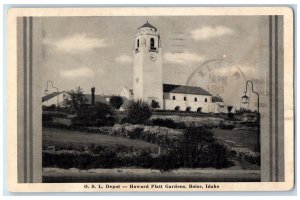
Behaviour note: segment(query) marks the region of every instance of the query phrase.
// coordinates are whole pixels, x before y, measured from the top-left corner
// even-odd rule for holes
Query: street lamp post
[[[47,86],[45,90],[45,92],[46,94],[49,90],[48,89],[48,84],[51,83],[51,87],[56,89],[57,91],[57,109],[59,105],[59,96],[58,95],[59,91],[57,87],[54,87],[53,82],[50,80],[47,81]]]
[[[260,119],[259,102],[259,96],[258,92],[254,91],[253,82],[251,80],[247,80],[246,83],[246,90],[243,92],[245,93],[244,96],[240,97],[242,98],[242,103],[244,104],[248,104],[249,102],[249,97],[245,94],[247,94],[248,84],[249,82],[251,86],[251,89],[252,93],[253,93],[257,95],[257,107],[258,119],[257,117],[258,124],[257,141],[257,151],[260,152]]]

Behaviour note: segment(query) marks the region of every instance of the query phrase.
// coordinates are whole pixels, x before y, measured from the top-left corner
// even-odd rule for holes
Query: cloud
[[[116,63],[117,62],[122,63],[131,63],[132,62],[132,58],[130,56],[126,55],[121,55],[115,58]]]
[[[88,78],[93,77],[95,73],[94,72],[94,71],[87,67],[83,67],[74,69],[66,70],[60,70],[60,75],[65,78]]]
[[[199,62],[203,61],[205,57],[204,56],[189,52],[184,52],[182,53],[166,53],[164,54],[164,58],[166,61],[180,64],[184,64],[188,63]]]
[[[202,28],[193,30],[190,32],[193,39],[196,40],[206,40],[206,39],[219,37],[225,35],[230,35],[234,34],[234,31],[231,29],[227,27],[223,26],[214,26],[216,27],[208,26],[203,26]]]
[[[91,51],[97,48],[101,48],[107,46],[106,40],[93,37],[87,36],[87,34],[76,34],[57,40],[55,40],[51,38],[45,38],[43,42],[43,43],[47,45],[52,46],[61,51],[69,53],[79,53]]]

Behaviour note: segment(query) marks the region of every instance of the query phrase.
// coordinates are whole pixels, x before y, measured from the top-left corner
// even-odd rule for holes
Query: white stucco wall
[[[164,93],[164,109],[167,110],[175,110],[175,106],[180,106],[180,110],[185,112],[187,108],[190,107],[192,112],[197,112],[197,108],[201,108],[201,112],[207,113],[211,112],[216,113],[218,112],[217,108],[217,104],[212,102],[212,97],[207,95],[197,95],[191,94],[171,93]],[[173,100],[173,96],[175,96],[175,100]],[[185,102],[184,97],[186,97],[186,101]],[[195,101],[195,98],[197,98],[197,101]],[[207,102],[205,102],[205,99],[207,99]]]
[[[133,87],[134,99],[142,99],[143,97],[143,77],[143,64],[144,56],[143,49],[140,49],[139,52],[135,52],[135,50],[133,50]]]

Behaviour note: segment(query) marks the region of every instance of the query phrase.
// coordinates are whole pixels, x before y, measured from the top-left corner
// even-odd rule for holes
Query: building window
[[[173,100],[176,100],[176,98],[177,97],[173,96]]]
[[[139,38],[137,41],[137,48],[139,48]]]
[[[186,101],[186,97],[184,97],[184,101]]]
[[[154,48],[155,43],[154,38],[151,38],[150,41],[151,48]]]
[[[205,102],[207,102],[207,98],[205,98]]]
[[[197,102],[197,98],[195,98],[194,101]]]
[[[180,106],[176,106],[175,109],[175,111],[179,111],[180,110]]]
[[[191,107],[187,107],[186,110],[188,112],[192,111],[191,110]]]

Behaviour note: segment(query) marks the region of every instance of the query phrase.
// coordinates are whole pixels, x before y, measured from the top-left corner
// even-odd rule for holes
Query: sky
[[[245,88],[245,81],[249,79],[257,82],[256,89],[262,92],[264,88],[264,83],[268,58],[267,53],[268,47],[267,32],[268,28],[267,17],[253,16],[172,16],[131,17],[124,16],[120,17],[41,17],[42,25],[42,86],[44,95],[47,80],[51,80],[60,91],[67,91],[81,86],[85,93],[90,93],[91,87],[96,86],[96,94],[118,95],[123,87],[132,88],[132,67],[134,39],[138,28],[148,21],[159,30],[161,38],[163,53],[163,82],[171,84],[190,85],[201,87],[223,97],[230,104],[238,104]]]

